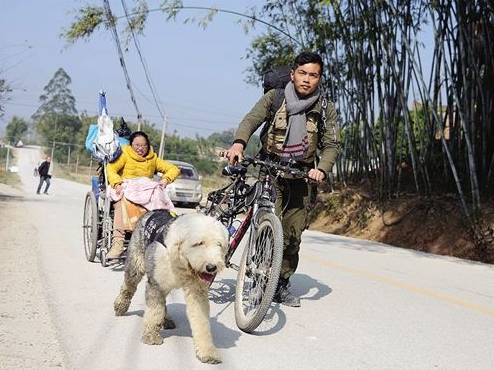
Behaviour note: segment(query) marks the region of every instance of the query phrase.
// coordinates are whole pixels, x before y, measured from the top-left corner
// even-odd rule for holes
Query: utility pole
[[[51,159],[53,162],[54,158],[54,154],[55,144],[57,142],[53,141],[53,143],[51,151]]]
[[[138,107],[128,72],[125,62],[124,56],[116,27],[116,23],[111,11],[109,0],[103,0],[103,2],[106,18],[108,22],[114,40],[118,55],[121,66],[123,70],[127,88],[130,94],[131,100],[133,104],[137,114],[138,124],[138,130],[141,130],[141,126],[142,116]]]
[[[6,164],[5,171],[8,172],[9,162],[10,146],[7,146]]]
[[[167,116],[165,115],[164,117],[162,129],[160,144],[158,153],[158,157],[162,159],[163,159],[164,153],[164,149],[165,141],[164,143],[166,129],[167,123]]]
[[[75,170],[76,176],[78,173],[79,157],[79,154],[78,152],[76,160],[76,165]]]

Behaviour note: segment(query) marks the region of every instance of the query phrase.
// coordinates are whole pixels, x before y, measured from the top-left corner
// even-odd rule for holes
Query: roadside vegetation
[[[20,185],[20,179],[17,173],[13,172],[9,172],[6,168],[7,149],[8,148],[4,147],[0,149],[0,183],[16,187]],[[15,164],[15,158],[12,153],[12,149],[9,152],[9,167]]]

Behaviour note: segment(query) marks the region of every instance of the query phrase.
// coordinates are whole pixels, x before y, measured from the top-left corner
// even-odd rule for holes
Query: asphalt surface
[[[144,282],[140,286],[126,317],[113,316],[112,303],[118,292],[123,276],[122,267],[104,268],[98,263],[88,263],[85,258],[82,241],[82,220],[84,196],[90,187],[54,177],[49,196],[35,194],[37,179],[32,176],[32,170],[39,159],[37,148],[18,149],[18,162],[24,195],[9,201],[19,203],[29,227],[35,229],[29,241],[34,245],[43,295],[49,314],[50,330],[54,331],[62,361],[52,367],[77,369],[366,369],[494,369],[494,266],[396,248],[377,243],[309,231],[304,233],[299,269],[292,279],[292,290],[302,298],[302,307],[294,309],[274,304],[265,321],[254,335],[244,334],[235,325],[233,305],[236,273],[228,270],[213,284],[211,292],[211,324],[215,342],[223,358],[221,365],[204,365],[195,358],[190,329],[186,316],[182,293],[178,291],[172,294],[167,308],[177,324],[176,330],[161,331],[165,342],[160,346],[148,346],[140,342],[144,308]]]

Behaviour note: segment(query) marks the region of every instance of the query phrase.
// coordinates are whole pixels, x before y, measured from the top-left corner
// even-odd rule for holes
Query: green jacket
[[[336,161],[341,146],[340,145],[339,133],[337,129],[337,114],[333,104],[329,101],[326,110],[326,129],[323,135],[315,135],[316,140],[320,140],[319,163],[318,161],[317,168],[323,171],[327,176],[331,171],[332,167]],[[269,125],[272,125],[275,117],[269,117],[270,113],[270,108],[274,100],[276,90],[272,89],[265,94],[255,105],[249,113],[242,120],[235,134],[235,138],[234,142],[242,143],[245,147],[253,133],[265,122],[270,119]],[[321,110],[321,98],[306,113],[306,117],[315,112],[319,115]],[[267,145],[267,139],[265,135],[261,135],[261,142],[265,150]],[[309,155],[305,162],[313,162],[313,156]]]

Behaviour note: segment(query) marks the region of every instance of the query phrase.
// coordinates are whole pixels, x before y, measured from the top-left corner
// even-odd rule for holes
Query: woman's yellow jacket
[[[108,179],[111,186],[119,184],[124,180],[139,177],[145,177],[152,178],[155,173],[161,172],[168,183],[172,182],[180,175],[180,169],[171,163],[158,158],[152,147],[149,148],[149,152],[146,157],[142,157],[134,151],[130,145],[124,145],[122,148],[122,153],[115,162],[109,163],[107,167]]]

